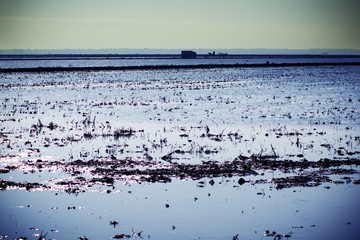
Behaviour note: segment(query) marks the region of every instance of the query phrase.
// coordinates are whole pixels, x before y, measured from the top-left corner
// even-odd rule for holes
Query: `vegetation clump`
[[[114,138],[117,139],[123,137],[130,137],[134,135],[135,133],[135,131],[131,128],[127,129],[123,128],[118,128],[120,129],[115,129],[114,132]]]

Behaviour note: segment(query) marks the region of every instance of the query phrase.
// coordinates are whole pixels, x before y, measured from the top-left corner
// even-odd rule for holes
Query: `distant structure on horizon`
[[[197,53],[193,51],[181,51],[181,58],[184,59],[195,59],[197,57]]]
[[[213,52],[209,52],[207,56],[204,57],[209,58],[207,57],[215,58],[224,58],[229,54],[227,53],[220,52],[216,54],[214,50]]]

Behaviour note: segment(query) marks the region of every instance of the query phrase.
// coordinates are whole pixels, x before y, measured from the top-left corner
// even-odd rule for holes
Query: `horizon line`
[[[359,49],[355,48],[220,48],[210,48],[188,47],[180,48],[182,47],[172,48],[150,48],[146,47],[142,48],[138,47],[126,47],[118,48],[114,47],[111,47],[107,48],[0,48],[1,51],[14,50],[95,50],[122,49],[131,49],[152,50],[158,50],[156,49],[165,50],[169,50],[190,49],[198,49],[202,50],[215,49],[227,50],[225,49],[232,50],[293,50],[297,51],[308,50],[354,50],[360,51],[360,47]]]

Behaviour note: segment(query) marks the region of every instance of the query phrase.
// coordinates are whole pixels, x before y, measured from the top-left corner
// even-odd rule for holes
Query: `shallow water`
[[[219,161],[232,160],[240,154],[247,155],[272,152],[272,146],[282,158],[298,159],[291,156],[302,154],[307,160],[318,160],[322,158],[337,158],[348,157],[347,152],[354,153],[359,150],[360,91],[358,66],[351,67],[310,67],[263,69],[243,69],[151,71],[25,74],[2,74],[2,126],[10,142],[17,143],[15,149],[6,149],[7,153],[18,152],[28,140],[33,148],[41,148],[41,156],[57,160],[87,156],[92,159],[98,150],[103,157],[106,145],[111,147],[113,153],[122,150],[122,156],[143,157],[141,150],[144,146],[150,149],[150,155],[157,159],[176,149],[200,153],[206,149],[217,154],[198,156],[179,156],[181,161],[198,163],[202,160],[210,159]],[[138,131],[133,137],[117,139],[104,137],[121,128]],[[45,128],[35,130],[31,128],[40,122],[46,126],[52,122],[59,127],[52,129]],[[221,141],[215,141],[201,135],[206,133],[206,126],[211,134],[222,135]],[[84,133],[90,134],[88,139],[84,139]],[[230,134],[239,134],[236,139]],[[165,139],[167,144],[160,144]],[[34,137],[40,140],[33,142]]]
[[[359,196],[359,187],[351,184],[347,185],[331,185],[331,189],[317,188],[296,188],[279,190],[269,189],[267,185],[252,186],[247,184],[240,186],[232,179],[215,179],[215,185],[208,184],[203,188],[198,188],[195,181],[180,181],[176,180],[170,184],[156,184],[120,183],[115,189],[121,192],[108,194],[93,192],[70,195],[60,192],[45,191],[39,192],[29,192],[14,190],[0,192],[1,198],[1,223],[0,232],[9,236],[10,239],[21,236],[30,236],[42,232],[48,232],[48,237],[54,239],[74,239],[85,236],[91,239],[110,239],[117,234],[129,234],[142,231],[141,236],[145,239],[230,239],[239,233],[239,239],[273,239],[262,235],[266,230],[275,231],[280,234],[290,234],[292,239],[357,239],[358,230],[360,226],[360,221],[358,217],[360,210],[357,203]],[[110,225],[110,221],[118,221],[118,226]],[[263,188],[265,195],[257,195]],[[29,230],[33,227],[40,230]]]
[[[146,239],[231,239],[238,234],[238,239],[274,239],[263,235],[265,230],[275,231],[281,235],[290,234],[292,239],[357,239],[360,209],[356,201],[359,196],[359,168],[353,164],[329,167],[324,159],[335,161],[358,160],[360,155],[360,72],[358,66],[324,66],[310,67],[173,70],[39,73],[1,73],[0,148],[0,178],[4,180],[0,194],[1,223],[0,235],[5,234],[10,239],[21,236],[36,239],[33,235],[48,232],[48,239],[74,239],[85,236],[91,239],[110,239],[117,234],[128,234],[133,238],[132,229]],[[221,176],[201,175],[171,175],[169,183],[160,183],[164,178],[151,183],[139,179],[147,168],[165,174],[167,168],[191,165],[195,167],[209,161],[218,165],[230,163],[239,157],[255,162],[264,158],[274,161],[317,162],[322,159],[325,164],[310,168],[253,168],[257,174],[239,171],[223,172]],[[328,177],[317,183],[314,179],[302,185],[296,182],[288,189],[272,180],[287,177],[317,175]],[[135,174],[118,174],[122,169],[139,172]],[[237,182],[241,177],[248,181],[242,185]],[[121,130],[130,136],[115,135]],[[114,228],[109,221],[120,222]],[[39,187],[25,183],[40,183]],[[126,165],[115,165],[122,160]],[[94,166],[87,163],[97,160]]]

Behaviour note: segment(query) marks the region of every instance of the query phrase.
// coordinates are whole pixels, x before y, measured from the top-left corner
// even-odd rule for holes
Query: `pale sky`
[[[91,48],[95,49],[108,48],[214,48],[264,48],[287,49],[332,48],[347,48],[360,49],[360,0],[0,0],[0,49],[82,49]]]

